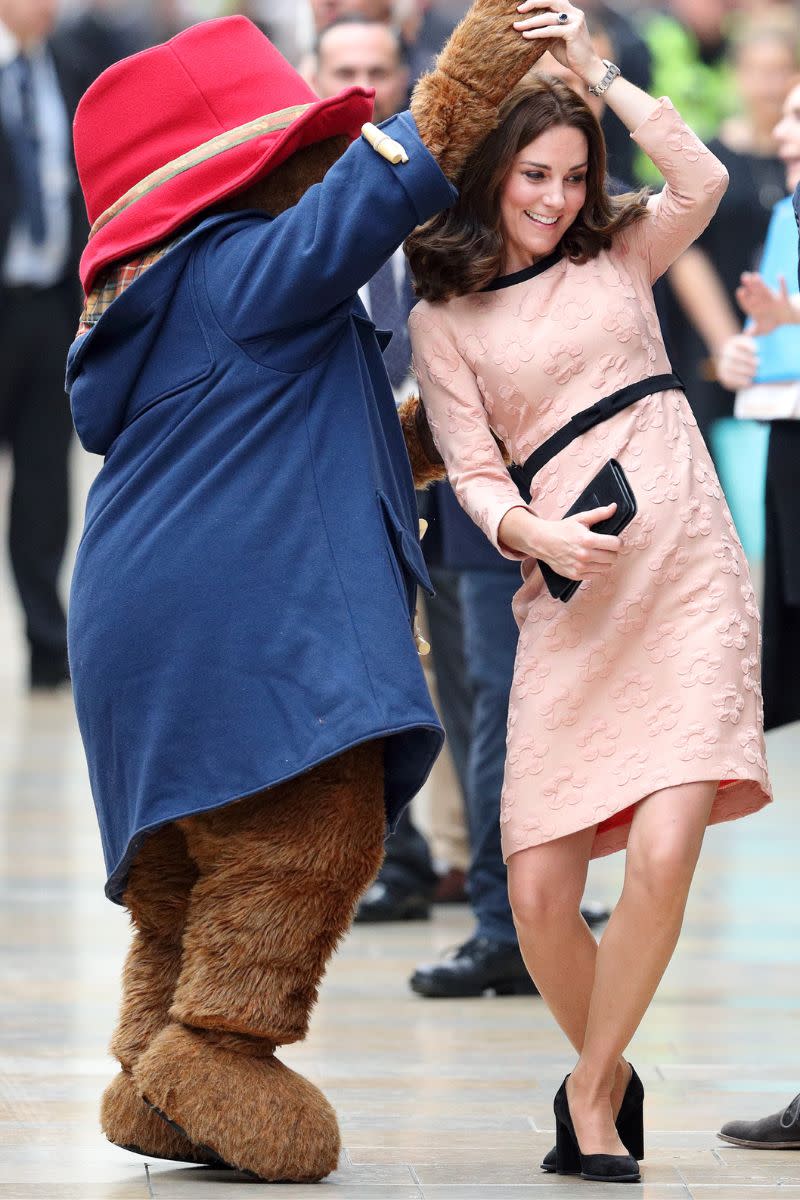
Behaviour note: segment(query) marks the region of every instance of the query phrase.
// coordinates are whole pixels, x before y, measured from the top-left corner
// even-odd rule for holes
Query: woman
[[[736,299],[750,319],[747,332],[734,335],[723,345],[718,361],[718,375],[725,386],[733,390],[755,387],[737,401],[737,411],[771,421],[766,476],[766,531],[764,565],[764,648],[763,681],[767,729],[800,720],[800,550],[798,540],[797,464],[800,453],[800,358],[797,325],[800,321],[800,298],[797,293],[798,241],[791,197],[775,205],[759,274],[744,272]],[[800,187],[800,84],[787,95],[782,116],[774,130],[790,193]],[[752,407],[744,409],[743,400],[749,399]]]
[[[592,49],[582,12],[569,4],[525,0],[518,25],[530,39],[550,39],[554,55],[591,86],[607,85],[607,101],[669,181],[659,197],[607,197],[603,187],[605,156],[600,128],[584,103],[559,81],[527,80],[509,99],[497,127],[464,171],[458,204],[419,230],[406,245],[423,300],[411,316],[413,349],[430,424],[460,501],[503,553],[522,562],[523,584],[513,603],[521,635],[510,706],[502,828],[512,907],[525,962],[558,1022],[580,1055],[556,1100],[558,1147],[544,1165],[601,1179],[636,1180],[641,1153],[641,1086],[622,1054],[642,1018],[675,946],[706,825],[756,811],[771,799],[763,745],[758,652],[759,620],[747,566],[708,454],[682,391],[651,394],[578,437],[535,476],[528,507],[510,479],[494,433],[518,464],[574,414],[621,387],[669,371],[652,300],[652,283],[705,227],[725,189],[726,173],[665,100],[652,99],[612,72]],[[559,519],[610,456],[620,461],[639,501],[639,516],[620,539],[592,532],[611,508]],[[578,912],[589,859],[628,846],[624,891],[598,947]],[[535,560],[586,584],[567,605],[551,599]]]

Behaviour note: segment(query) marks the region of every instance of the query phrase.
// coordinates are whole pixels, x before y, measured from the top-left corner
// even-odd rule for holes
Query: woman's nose
[[[543,198],[547,206],[552,209],[559,210],[563,209],[564,199],[563,189],[550,187],[545,194]]]

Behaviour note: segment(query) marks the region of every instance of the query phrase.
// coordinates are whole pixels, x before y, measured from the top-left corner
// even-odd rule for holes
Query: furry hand
[[[475,0],[465,18],[457,27],[438,58],[435,70],[420,80],[412,96],[411,111],[423,140],[447,176],[456,181],[465,164],[496,124],[498,105],[553,43],[545,38],[533,42],[513,27],[518,13],[516,0]]]
[[[436,448],[422,403],[418,396],[412,396],[399,407],[398,412],[405,442],[411,465],[415,488],[419,490],[446,478],[444,463]]]

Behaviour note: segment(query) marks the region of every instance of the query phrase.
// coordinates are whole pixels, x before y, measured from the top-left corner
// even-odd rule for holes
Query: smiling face
[[[554,126],[524,147],[516,156],[502,186],[500,196],[501,231],[505,252],[504,273],[512,273],[526,268],[553,251],[582,209],[587,193],[588,143],[584,132],[569,126]]]
[[[800,182],[800,84],[796,84],[789,93],[784,103],[783,114],[774,131],[778,153],[785,165],[788,191],[793,192]]]

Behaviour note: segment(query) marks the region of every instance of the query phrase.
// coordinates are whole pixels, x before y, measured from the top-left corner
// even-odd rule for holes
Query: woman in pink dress
[[[557,1149],[542,1166],[596,1178],[634,1181],[642,1155],[641,1083],[623,1056],[673,953],[706,826],[757,811],[770,800],[762,725],[759,616],[745,558],[704,442],[682,391],[670,374],[652,295],[652,284],[707,226],[727,185],[726,172],[665,99],[653,99],[623,79],[593,51],[582,12],[567,2],[525,0],[517,24],[530,38],[550,39],[554,55],[605,98],[666,178],[664,190],[653,198],[606,195],[603,135],[585,104],[562,83],[547,78],[525,82],[509,97],[500,124],[463,173],[459,203],[414,234],[406,246],[423,300],[410,318],[414,356],[431,429],[460,502],[504,555],[521,560],[523,583],[513,602],[520,638],[509,712],[507,758],[501,821],[512,906],[523,955],[539,990],[580,1058],[556,1098]],[[643,379],[648,394],[577,436],[534,475],[527,506],[506,468],[498,439],[518,465],[575,414]],[[591,531],[611,508],[560,518],[610,457],[620,462],[637,498],[639,514],[619,538]],[[589,859],[627,847],[625,887],[598,947],[579,913]],[[536,559],[584,586],[565,604],[549,595]]]

